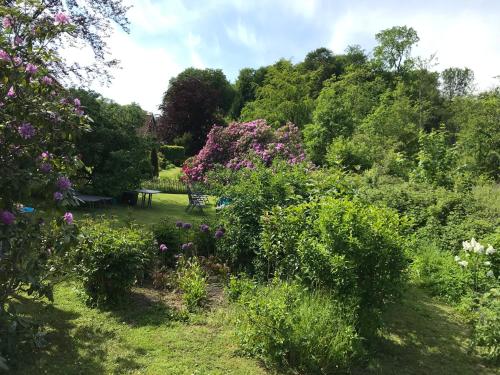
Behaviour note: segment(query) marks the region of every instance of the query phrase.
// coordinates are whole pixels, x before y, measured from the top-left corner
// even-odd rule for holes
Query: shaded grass
[[[25,312],[45,321],[49,329],[48,339],[50,344],[47,349],[24,353],[18,369],[11,373],[16,374],[49,374],[53,375],[92,374],[266,374],[255,360],[239,357],[234,354],[236,349],[231,327],[223,324],[225,320],[218,310],[197,317],[194,323],[179,321],[179,315],[161,302],[147,302],[133,297],[125,307],[112,311],[87,308],[74,288],[69,282],[58,286],[55,291],[55,302],[52,306],[33,302],[23,303]]]
[[[188,221],[194,223],[200,223],[215,216],[215,207],[213,203],[201,212],[197,210],[186,212],[186,208],[188,204],[188,196],[185,194],[157,194],[153,196],[152,207],[148,208],[141,208],[140,205],[133,207],[118,205],[109,206],[104,208],[80,208],[74,211],[76,220],[87,217],[98,217],[113,218],[124,224],[132,221],[138,224],[150,226],[164,219],[174,222],[177,220]]]
[[[451,375],[458,374],[465,375],[469,374],[486,375],[500,374],[500,369],[488,367],[486,363],[469,351],[469,332],[467,327],[451,307],[428,296],[418,289],[409,289],[401,302],[391,307],[384,317],[385,325],[377,350],[376,357],[367,370],[363,369],[355,372],[361,374],[384,374],[413,375],[422,374]]]

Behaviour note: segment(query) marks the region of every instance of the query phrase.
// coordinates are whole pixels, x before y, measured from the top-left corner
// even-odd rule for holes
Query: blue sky
[[[341,54],[349,44],[360,44],[368,53],[374,47],[376,32],[395,25],[413,26],[421,38],[414,54],[426,57],[436,53],[433,70],[441,70],[450,66],[469,67],[475,71],[477,87],[484,90],[499,81],[492,77],[500,75],[500,1],[494,0],[403,1],[387,0],[378,1],[298,0],[203,0],[128,0],[133,6],[129,13],[131,24],[131,34],[115,31],[110,40],[110,48],[113,56],[121,60],[121,69],[114,72],[115,79],[109,87],[93,86],[96,90],[120,103],[138,102],[145,110],[157,112],[163,92],[168,88],[168,80],[187,67],[221,68],[232,82],[241,68],[268,65],[283,57],[299,63],[308,51],[323,46]]]

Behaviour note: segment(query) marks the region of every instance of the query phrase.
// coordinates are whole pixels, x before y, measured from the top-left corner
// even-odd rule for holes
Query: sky
[[[126,0],[132,7],[129,12],[130,34],[115,29],[109,40],[109,46],[113,57],[121,61],[120,69],[113,71],[114,79],[108,87],[95,84],[93,89],[121,104],[136,102],[146,110],[158,113],[158,107],[168,86],[169,79],[189,67],[222,69],[231,83],[236,80],[239,70],[245,67],[256,68],[274,63],[281,58],[289,59],[296,63],[302,61],[307,53],[319,47],[327,47],[335,53],[343,53],[348,45],[358,44],[369,54],[376,44],[375,35],[378,31],[395,26],[412,26],[421,38],[412,55],[427,58],[434,54],[433,69],[439,71],[448,67],[468,67],[474,71],[478,90],[485,90],[500,82],[494,77],[500,75],[500,0],[371,0],[149,0]]]

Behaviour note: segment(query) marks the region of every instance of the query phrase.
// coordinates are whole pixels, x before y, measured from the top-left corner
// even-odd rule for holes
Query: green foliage
[[[427,289],[431,294],[445,299],[450,302],[458,303],[467,292],[468,276],[460,270],[453,258],[453,254],[447,251],[443,251],[435,246],[430,245],[419,249],[415,249],[411,269],[411,274],[414,282],[419,285]]]
[[[256,99],[246,104],[242,109],[241,116],[241,121],[250,121],[258,119],[265,119],[268,123],[277,128],[290,122],[301,128],[311,120],[311,115],[314,105],[313,99],[309,96],[313,73],[303,73],[290,62],[286,60],[281,60],[274,65],[268,67],[263,84],[256,91]]]
[[[428,133],[421,131],[419,135],[419,149],[417,157],[418,164],[413,173],[414,178],[419,181],[446,187],[452,187],[453,183],[453,174],[456,163],[456,156],[455,149],[449,146],[448,135],[443,126],[439,131],[432,131]]]
[[[76,147],[81,156],[86,168],[80,171],[82,182],[82,190],[101,195],[118,196],[125,191],[139,188],[142,180],[152,177],[151,154],[151,146],[150,141],[138,135],[138,129],[146,123],[146,114],[137,104],[121,105],[102,98],[99,94],[82,90],[72,90],[73,93],[79,96],[82,104],[86,109],[93,121],[91,131],[83,134],[76,140]],[[88,186],[84,184],[88,182]]]
[[[134,283],[144,278],[152,263],[154,249],[153,238],[151,234],[140,227],[114,228],[111,223],[104,221],[92,223],[88,222],[83,227],[80,237],[80,243],[72,253],[72,261],[77,274],[82,282],[90,305],[113,304],[124,300]]]
[[[253,270],[253,261],[259,250],[259,236],[261,229],[260,218],[264,211],[276,205],[286,206],[301,202],[308,194],[310,179],[307,174],[307,168],[304,164],[290,165],[282,161],[275,161],[271,167],[266,167],[258,163],[254,169],[242,169],[238,171],[233,171],[225,169],[213,172],[209,180],[216,195],[230,198],[232,202],[219,212],[219,223],[226,231],[224,237],[217,243],[217,255],[237,269]],[[225,184],[230,180],[232,184]]]
[[[475,313],[473,320],[473,337],[475,349],[479,352],[479,354],[498,364],[500,360],[500,289],[498,288],[493,288],[482,296],[479,301],[479,307]]]
[[[256,70],[249,68],[244,68],[240,70],[239,74],[234,86],[236,93],[231,107],[230,114],[233,119],[238,120],[240,117],[242,110],[247,103],[255,100],[257,89],[263,84],[267,69],[266,67],[262,67]]]
[[[185,153],[185,149],[183,146],[171,145],[163,145],[160,147],[160,151],[163,155],[165,159],[176,166],[181,166],[183,162],[184,162],[186,158]]]
[[[474,79],[474,72],[468,68],[460,69],[462,68],[447,68],[441,72],[442,86],[442,90],[445,97],[450,100],[458,96],[464,96],[468,94],[472,91]]]
[[[374,49],[374,57],[383,67],[389,70],[393,70],[399,73],[407,69],[411,68],[413,62],[410,56],[412,47],[420,40],[417,33],[413,28],[405,26],[396,26],[381,31],[375,36],[379,44]]]
[[[360,353],[360,342],[354,328],[355,317],[348,306],[343,306],[320,292],[313,293],[305,291],[297,285],[276,282],[268,286],[256,288],[240,297],[241,314],[238,321],[238,332],[241,347],[245,352],[261,359],[270,367],[290,368],[303,374],[327,374],[346,371]]]
[[[392,211],[344,199],[325,198],[316,203],[304,204],[283,209],[276,208],[262,220],[263,231],[261,236],[262,260],[259,264],[266,267],[268,274],[275,274],[285,279],[295,277],[311,287],[325,288],[338,299],[347,303],[358,303],[360,317],[358,331],[364,338],[372,338],[378,325],[377,316],[386,303],[399,295],[407,261],[403,251],[403,240],[400,233],[404,227],[397,215]]]
[[[193,312],[203,304],[207,297],[207,285],[206,276],[200,264],[196,258],[192,258],[187,260],[182,260],[179,266],[178,273],[178,282],[180,290],[183,292],[183,299],[189,311]]]

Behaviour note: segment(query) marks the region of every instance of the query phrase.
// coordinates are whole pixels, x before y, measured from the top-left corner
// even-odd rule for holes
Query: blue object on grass
[[[32,207],[24,207],[20,209],[21,213],[32,213],[36,210]]]

